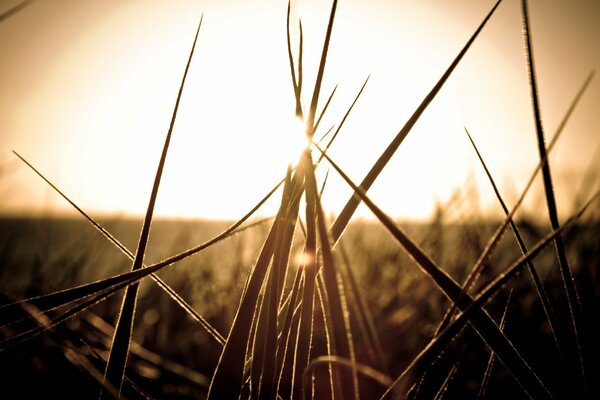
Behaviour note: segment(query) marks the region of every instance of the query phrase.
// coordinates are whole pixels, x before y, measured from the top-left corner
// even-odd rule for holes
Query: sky
[[[240,218],[284,176],[287,164],[296,160],[304,141],[301,124],[294,118],[294,101],[286,45],[286,0],[180,0],[176,1],[36,0],[0,24],[0,214],[38,215],[70,212],[71,207],[12,154],[13,149],[26,158],[83,209],[96,215],[143,215],[197,25],[203,14],[199,39],[183,93],[157,201],[156,215],[196,218]],[[458,208],[496,215],[501,210],[463,129],[468,127],[509,205],[513,204],[539,160],[524,56],[520,1],[504,0],[454,73],[420,119],[369,193],[374,202],[394,218],[428,219],[437,207],[458,196]],[[319,107],[337,84],[337,89],[317,136],[340,121],[365,79],[371,78],[330,151],[331,157],[358,183],[452,61],[494,3],[486,0],[429,1],[339,0]],[[550,138],[588,74],[600,66],[600,2],[595,0],[529,1],[534,55],[546,138]],[[576,195],[590,185],[584,173],[599,169],[600,77],[594,77],[550,158],[559,208],[564,215],[572,211]],[[304,104],[309,103],[330,8],[330,1],[300,0],[292,2],[292,40],[297,54],[298,18],[302,20],[304,39]],[[326,210],[334,214],[340,211],[352,192],[332,170],[322,199]],[[528,213],[543,215],[540,184],[528,199]],[[277,197],[259,212],[267,216],[277,210]],[[1,0],[0,14],[21,2]],[[319,167],[318,179],[325,178],[326,164]],[[370,216],[368,209],[359,208],[358,216]]]

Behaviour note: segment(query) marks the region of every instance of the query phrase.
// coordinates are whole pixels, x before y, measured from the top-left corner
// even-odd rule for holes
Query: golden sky
[[[181,0],[175,1],[37,0],[0,24],[0,213],[64,212],[70,208],[11,153],[12,149],[23,155],[86,211],[107,214],[143,214],[198,20],[204,12],[204,22],[183,94],[157,202],[156,214],[191,217],[237,218],[248,210],[283,177],[293,141],[301,143],[302,133],[293,117],[294,105],[285,38],[286,1]],[[370,191],[371,198],[390,215],[416,219],[429,217],[437,202],[446,202],[457,190],[465,192],[475,183],[479,194],[471,197],[486,213],[500,210],[463,129],[469,128],[510,206],[538,161],[524,54],[519,0],[504,0],[487,26]],[[320,106],[337,83],[339,87],[321,126],[322,131],[339,122],[367,75],[371,79],[329,154],[358,183],[469,38],[494,3],[486,0],[429,1],[339,0]],[[600,67],[600,2],[595,0],[555,1],[533,0],[530,5],[533,44],[546,137],[550,137],[589,72]],[[600,77],[594,78],[551,158],[559,205],[567,213],[600,144]],[[293,2],[292,19],[302,18],[304,34],[305,103],[309,103],[330,6],[330,1],[300,0]],[[339,212],[351,192],[332,171],[323,199],[328,212]],[[0,14],[21,1],[1,0]],[[278,203],[276,198],[262,213],[270,214]]]

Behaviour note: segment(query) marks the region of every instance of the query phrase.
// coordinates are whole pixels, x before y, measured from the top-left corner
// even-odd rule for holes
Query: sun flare
[[[297,117],[283,118],[275,125],[273,130],[267,134],[271,138],[272,144],[271,148],[273,156],[273,167],[280,165],[283,171],[288,165],[295,166],[298,162],[302,153],[309,144],[306,134],[305,122]]]

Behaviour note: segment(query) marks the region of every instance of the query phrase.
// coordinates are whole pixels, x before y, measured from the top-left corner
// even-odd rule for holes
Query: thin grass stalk
[[[299,301],[301,288],[301,280],[302,274],[300,269],[296,269],[294,281],[290,292],[289,299],[285,307],[281,307],[279,313],[283,320],[280,324],[281,328],[276,349],[276,373],[278,373],[277,384],[277,392],[281,395],[285,395],[287,399],[292,394],[282,384],[287,357],[291,353],[289,349],[293,332],[297,332],[297,329],[293,329],[294,321],[295,317],[300,315],[298,311],[301,308],[297,306]],[[284,394],[281,393],[282,390],[286,390]]]
[[[502,0],[498,0],[471,37],[432,89],[425,97],[409,119],[381,155],[360,184],[361,189],[367,192],[411,130],[425,110],[438,93],[484,27]],[[334,245],[338,241],[360,203],[360,199],[353,194],[342,210],[331,228],[331,234]]]
[[[396,391],[395,389],[410,376],[419,377],[448,345],[448,344],[469,322],[473,314],[493,297],[512,279],[525,267],[528,261],[534,259],[549,243],[553,241],[554,237],[573,225],[600,196],[600,192],[596,192],[594,196],[575,214],[562,224],[558,230],[551,232],[529,249],[528,253],[519,257],[498,275],[475,296],[472,303],[463,310],[461,314],[428,343],[426,347],[417,355],[382,396],[380,400],[390,399]],[[410,386],[409,382],[406,386]]]
[[[535,265],[531,261],[527,263],[528,270],[533,280],[535,288],[542,305],[555,344],[561,361],[564,361],[563,354],[557,335],[557,327],[556,317],[552,308],[550,301],[537,272]],[[510,221],[510,225],[522,254],[527,254],[527,249],[523,239],[514,221],[510,216],[510,213],[487,166],[474,141],[466,128],[465,131],[491,184],[495,194],[505,214]]]
[[[298,62],[298,85],[299,91],[298,95],[299,103],[301,102],[301,98],[303,85],[303,31],[301,19],[298,20],[299,32],[299,39]],[[304,120],[304,116],[302,112],[302,107],[300,104],[300,110],[301,112],[299,116],[301,120]]]
[[[295,68],[291,44],[290,22],[291,6],[291,0],[288,1],[286,24],[287,44],[288,55],[291,75],[295,99],[295,113],[296,117],[303,119],[301,100],[302,80],[302,70],[301,65],[302,55],[303,39],[301,23],[300,24],[300,33],[299,56],[299,76],[297,80],[296,75],[296,66]]]
[[[258,298],[270,263],[274,253],[277,226],[282,215],[278,215],[275,220],[261,250],[244,294],[240,301],[237,311],[226,342],[212,378],[207,398],[214,399],[237,398],[243,381],[244,361],[245,350],[248,344],[253,317]]]
[[[0,15],[0,23],[8,19],[8,18],[13,16],[19,12],[23,10],[28,6],[32,4],[33,0],[27,0],[17,4],[1,14]]]
[[[242,382],[240,378],[243,371],[243,367],[236,358],[242,353],[242,349],[249,340],[249,331],[251,320],[247,317],[253,314],[255,304],[271,260],[275,256],[276,230],[288,207],[298,207],[290,204],[282,204],[272,228],[266,240],[256,265],[248,283],[248,289],[244,294],[239,306],[226,344],[216,369],[214,373],[209,391],[209,397],[219,399],[234,395],[235,387],[228,383],[232,380],[236,382]],[[281,198],[293,198],[292,202],[300,201],[301,181],[295,174],[288,187],[284,187],[284,194]]]
[[[491,375],[494,366],[494,362],[496,358],[494,353],[491,352],[482,380],[478,394],[478,399],[482,399],[485,394]],[[504,330],[506,325],[506,320],[511,299],[513,291],[512,287],[509,292],[501,319],[499,325],[500,329]]]
[[[316,111],[326,63],[328,52],[337,6],[337,0],[333,0],[328,23],[321,56],[318,71],[310,105],[307,121],[308,136],[311,140],[314,134],[315,118]]]
[[[320,201],[315,192],[315,203],[317,215],[317,225],[320,241],[323,264],[322,272],[325,284],[327,296],[329,300],[330,312],[332,318],[333,336],[335,355],[350,359],[353,352],[351,349],[352,345],[349,340],[348,330],[351,328],[347,325],[347,309],[344,308],[342,294],[340,287],[340,281],[335,267],[329,239],[328,231],[325,224],[325,218]],[[347,371],[341,371],[342,386],[340,391],[343,399],[347,391],[347,386],[357,387],[356,376],[354,375],[348,376]],[[313,168],[306,172],[307,180],[307,193],[313,190],[316,192],[316,182]]]
[[[294,310],[293,309],[296,305],[298,298],[297,296],[300,285],[301,277],[301,273],[299,268],[296,268],[295,271],[292,286],[288,293],[282,301],[279,308],[278,313],[278,317],[281,319],[277,326],[281,327],[278,334],[279,338],[283,334],[285,326],[290,325],[285,321],[289,319],[290,309]],[[290,265],[296,267],[295,260],[291,260]]]
[[[295,362],[299,340],[300,324],[302,305],[301,293],[303,292],[304,282],[304,275],[300,268],[298,270],[299,283],[296,297],[297,299],[297,304],[293,309],[290,316],[290,320],[289,329],[282,331],[288,333],[287,338],[287,343],[283,346],[282,359],[278,383],[278,392],[282,399],[292,398],[292,393],[294,380]],[[280,346],[278,346],[278,356],[280,355]]]
[[[325,105],[321,111],[313,129],[314,132],[317,132],[318,128],[323,117],[324,116],[327,109],[338,87],[337,83],[336,85],[329,96],[327,100]]]
[[[305,372],[307,376],[315,368],[323,364],[336,364],[341,367],[352,369],[362,376],[369,378],[378,383],[383,387],[388,387],[392,384],[392,380],[388,375],[369,366],[336,356],[332,355],[321,356],[312,360]]]
[[[448,387],[451,381],[459,369],[456,363],[455,365],[453,365],[446,377],[442,385],[438,391],[435,395],[434,400],[439,400],[443,399],[445,394],[446,394]]]
[[[304,277],[304,288],[302,298],[302,306],[299,330],[295,351],[293,374],[293,386],[292,388],[293,398],[297,399],[301,398],[302,387],[302,375],[309,362],[310,352],[312,342],[315,293],[316,267],[316,243],[317,239],[316,222],[316,203],[314,190],[306,190],[306,233],[305,248],[303,258],[303,264],[299,267],[302,269]],[[312,169],[312,162],[310,158],[308,150],[303,153],[301,160],[301,171],[305,177],[307,170]]]
[[[335,339],[332,335],[333,328],[328,295],[325,286],[322,273],[317,273],[317,296],[319,300],[320,307],[323,320],[323,328],[325,333],[326,345],[326,355],[334,355],[336,351]],[[327,365],[327,375],[329,382],[331,400],[343,398],[342,388],[343,388],[339,373],[332,365]],[[318,385],[316,371],[312,371],[310,379],[311,399],[315,399],[315,387]],[[307,387],[306,376],[304,376],[303,390],[304,392],[304,399],[307,399]],[[316,355],[316,350],[312,352]],[[321,392],[318,396],[322,396]]]
[[[373,363],[380,370],[386,373],[389,373],[385,360],[380,339],[371,314],[368,308],[362,292],[358,286],[356,279],[352,270],[350,259],[343,242],[339,241],[339,247],[345,268],[340,269],[343,271],[347,281],[344,287],[348,287],[351,293],[347,298],[351,300],[350,304],[354,304],[354,311],[352,314],[356,319],[359,329],[366,341],[367,348]]]
[[[288,274],[288,269],[290,265],[290,256],[294,241],[294,237],[298,220],[300,201],[300,196],[296,195],[291,191],[286,201],[287,203],[287,216],[283,223],[283,245],[276,258],[279,265],[278,267],[280,271],[277,285],[278,301],[278,305],[277,314],[279,314],[279,309],[284,299],[284,290],[285,279]],[[292,188],[297,187],[298,184],[293,184]]]
[[[325,155],[328,161],[369,208],[384,226],[415,261],[420,268],[435,281],[436,285],[448,298],[454,302],[463,310],[474,301],[445,271],[441,269],[415,244],[394,224],[392,220],[375,205],[366,195],[363,190],[356,186],[338,166],[331,160],[329,156]],[[537,399],[548,398],[552,397],[545,386],[510,341],[504,334],[485,310],[479,308],[471,318],[471,323],[487,345],[491,347],[528,394]]]
[[[271,322],[269,317],[270,311],[270,288],[272,288],[272,279],[271,275],[273,271],[273,265],[269,269],[268,274],[263,285],[262,295],[259,303],[257,303],[255,314],[255,320],[256,326],[254,330],[254,335],[248,339],[252,344],[250,353],[251,385],[251,394],[253,399],[258,399],[264,397],[263,386],[263,374],[265,363],[265,357],[269,358],[269,355],[265,354],[265,346],[270,338],[264,336],[271,336],[270,332],[272,328],[269,326]]]
[[[582,387],[583,393],[587,393],[586,364],[584,357],[587,346],[585,342],[585,326],[582,309],[566,254],[562,238],[559,234],[554,241],[569,310],[571,326],[575,341],[575,353],[578,360],[578,380],[577,387]],[[540,160],[546,158],[546,148],[539,101],[534,60],[529,23],[529,14],[526,0],[522,0],[523,33],[525,42],[526,57],[529,75],[530,88],[537,140]],[[550,165],[547,161],[542,167],[543,180],[549,217],[552,229],[556,230],[559,225],[556,203],[550,169]]]
[[[258,399],[260,395],[262,368],[262,359],[263,355],[262,350],[264,341],[262,332],[265,332],[267,323],[265,316],[267,312],[267,291],[265,288],[269,278],[267,277],[262,288],[254,310],[252,326],[246,345],[245,360],[247,360],[245,365],[243,379],[249,381],[250,392],[248,397],[254,399]],[[242,388],[240,388],[240,393],[239,397],[243,396]],[[269,267],[269,274],[271,269]]]
[[[342,127],[347,119],[349,115],[362,93],[368,82],[370,78],[370,74],[365,80],[359,91],[355,97],[349,108],[347,110],[337,128],[334,134],[325,147],[324,151],[327,152],[335,139],[338,135]],[[317,162],[318,165],[322,160],[324,156],[320,156]],[[316,131],[316,126],[315,129]]]
[[[296,344],[294,354],[294,366],[292,370],[292,398],[297,399],[301,398],[302,386],[302,375],[304,370],[308,364],[312,342],[313,328],[313,315],[315,295],[315,266],[314,262],[307,263],[302,264],[304,284],[301,306],[301,314]],[[314,251],[312,247],[307,246],[305,250],[305,254],[309,254],[314,258]]]
[[[134,283],[126,289],[119,315],[105,372],[105,380],[120,390],[122,383],[132,332],[137,298],[138,284]],[[182,94],[202,23],[201,16],[190,53],[180,86],[168,131],[162,151],[151,193],[135,256],[132,267],[132,271],[142,268],[145,251],[148,242],[153,213],[171,138]],[[107,396],[101,391],[99,398],[103,399]]]
[[[294,223],[297,218],[288,214],[288,210],[290,199],[290,190],[284,190],[281,207],[284,211],[279,223],[274,255],[266,285],[266,290],[264,302],[265,314],[260,317],[266,321],[266,330],[259,329],[260,335],[255,336],[255,341],[259,336],[262,346],[255,350],[255,356],[260,355],[256,352],[262,352],[262,356],[254,360],[261,371],[260,376],[258,398],[271,399],[276,399],[276,384],[275,375],[276,353],[272,350],[277,342],[277,334],[278,312],[281,296],[284,274],[288,261],[293,235],[286,234],[286,230],[293,233]],[[288,168],[285,188],[290,186],[292,168]],[[290,229],[287,225],[292,225]],[[253,362],[253,371],[255,365]]]

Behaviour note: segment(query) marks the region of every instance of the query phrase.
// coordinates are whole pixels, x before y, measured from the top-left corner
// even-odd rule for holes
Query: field
[[[387,370],[392,374],[402,371],[431,338],[449,303],[386,232],[374,221],[362,221],[351,224],[341,243],[378,336]],[[30,297],[65,289],[127,271],[130,261],[84,220],[72,218],[6,218],[1,221],[0,283],[6,300]],[[155,284],[147,282],[141,288],[131,356],[126,376],[151,398],[205,398],[214,366],[218,362],[220,346],[193,319],[183,316],[180,307]],[[114,311],[119,305],[118,296],[114,296],[50,331],[5,351],[1,354],[5,393],[19,393],[19,398],[64,396],[66,386],[70,396],[84,398],[97,397],[100,385],[73,353],[86,358],[90,364],[101,370],[115,323]],[[257,253],[257,247],[268,233],[264,223],[184,261],[159,275],[220,332],[226,333],[233,320],[240,295]],[[499,320],[503,313],[509,292],[512,299],[507,309],[505,332],[528,359],[534,361],[536,370],[546,382],[562,382],[564,372],[552,365],[557,362],[549,327],[529,275],[524,272],[488,304],[489,313]],[[464,280],[467,268],[475,262],[487,239],[499,223],[470,218],[461,224],[438,221],[416,225],[401,225],[458,281]],[[597,261],[600,257],[598,222],[587,222],[571,229],[565,237],[588,327],[590,337],[595,337],[600,326],[600,286]],[[447,398],[475,398],[480,389],[489,355],[483,342],[470,329],[465,329],[450,350],[453,355],[438,367],[438,386],[452,372],[446,391]],[[202,243],[226,228],[228,222],[159,220],[153,226],[148,261],[152,263]],[[552,249],[548,248],[534,262],[544,266],[539,271],[557,313],[568,313],[561,298],[562,285]],[[486,398],[527,397],[502,365],[497,362],[491,373]],[[482,281],[487,281],[519,254],[514,238],[506,237],[486,267]],[[112,218],[101,223],[126,245],[134,246],[142,220]],[[528,244],[542,237],[543,229],[525,220],[520,226]],[[357,360],[367,365],[371,363],[369,347],[358,333],[355,337]],[[3,326],[2,337],[11,337],[17,327]],[[596,359],[600,350],[594,342],[588,356]],[[138,398],[141,394],[126,385],[130,398]],[[424,399],[436,394],[423,391]],[[363,392],[371,383],[363,380]]]
[[[302,154],[281,173],[281,181],[240,219],[231,221],[164,218],[154,215],[180,103],[202,25],[201,17],[183,74],[161,154],[143,218],[93,217],[17,151],[13,155],[54,194],[73,207],[71,215],[5,216],[0,221],[0,361],[3,398],[49,398],[266,399],[388,399],[597,398],[599,393],[600,325],[600,225],[596,160],[592,160],[579,191],[568,194],[573,207],[559,209],[549,154],[595,74],[590,72],[549,141],[542,122],[527,2],[521,2],[525,56],[537,153],[529,154],[537,166],[523,189],[507,202],[467,128],[465,136],[497,202],[496,217],[481,212],[468,184],[453,199],[439,203],[430,220],[412,223],[392,218],[370,197],[369,190],[415,126],[496,11],[496,3],[358,184],[337,164],[351,163],[357,154],[340,161],[329,150],[367,84],[367,79],[342,118],[327,132],[320,124],[337,89],[327,98],[321,91],[338,2],[332,1],[312,93],[308,96],[303,77],[303,27],[287,8],[287,53],[294,110],[306,137]],[[333,174],[351,192],[345,206],[334,213],[325,204]],[[269,199],[279,206],[269,218],[257,212]],[[533,216],[521,205],[533,196],[539,200]],[[370,218],[354,218],[359,205],[369,210]],[[406,197],[421,187],[399,187]],[[2,16],[1,21],[21,12],[20,6]],[[226,161],[229,167],[237,166],[235,158]],[[290,31],[298,25],[297,39]]]

